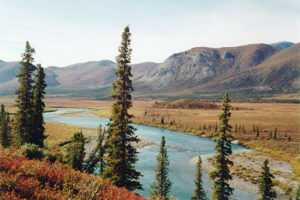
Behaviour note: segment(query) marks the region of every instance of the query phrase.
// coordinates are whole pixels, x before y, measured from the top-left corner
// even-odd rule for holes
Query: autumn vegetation
[[[102,179],[98,176],[78,171],[73,169],[68,165],[57,162],[53,163],[46,159],[35,160],[31,160],[22,155],[20,151],[15,149],[0,150],[0,199],[20,200],[21,199],[58,199],[62,200],[67,199],[101,199],[105,200],[124,199],[141,200],[146,198],[138,196],[134,193],[130,192],[124,188],[120,188],[115,186],[110,182]],[[58,152],[49,152],[54,155]]]

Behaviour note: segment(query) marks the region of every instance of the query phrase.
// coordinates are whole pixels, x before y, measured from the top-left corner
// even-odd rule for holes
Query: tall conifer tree
[[[33,123],[33,130],[31,143],[34,143],[42,147],[44,146],[44,140],[46,137],[44,134],[44,129],[45,131],[44,125],[44,121],[43,114],[45,107],[43,100],[45,97],[45,90],[46,86],[44,69],[42,68],[40,64],[38,64],[37,67],[36,80],[34,85],[33,96],[33,109],[34,113],[33,118],[34,118]]]
[[[33,91],[33,73],[36,68],[33,64],[34,60],[33,55],[35,52],[34,48],[31,47],[28,41],[26,43],[25,51],[22,55],[22,58],[20,72],[17,76],[20,84],[18,89],[16,91],[17,97],[16,101],[16,105],[18,109],[16,114],[17,128],[17,132],[19,135],[21,144],[31,142],[32,138],[33,126],[32,121],[33,123],[33,107],[32,103]]]
[[[11,139],[10,130],[10,125],[9,127],[10,122],[9,113],[5,111],[4,106],[2,103],[1,108],[1,112],[0,131],[0,136],[1,146],[5,148],[10,146]]]
[[[201,173],[202,163],[201,156],[199,156],[198,159],[196,173],[195,187],[194,194],[192,198],[192,200],[205,200],[207,199],[206,196],[205,192],[202,185],[202,171]]]
[[[260,176],[259,191],[260,195],[261,193],[261,198],[258,200],[272,200],[276,198],[276,193],[272,188],[274,185],[271,179],[275,177],[271,174],[270,169],[268,166],[268,160],[266,159],[262,167],[262,172]]]
[[[231,115],[230,110],[231,109],[230,100],[227,93],[226,93],[223,100],[222,111],[218,116],[220,121],[218,132],[218,137],[216,138],[217,144],[215,145],[216,153],[214,157],[214,165],[215,169],[210,174],[210,178],[213,179],[213,190],[212,199],[223,200],[228,200],[232,194],[233,188],[229,185],[228,181],[232,179],[229,168],[230,165],[233,165],[233,162],[228,158],[232,154],[231,143],[233,138],[231,134],[231,128],[232,128],[229,124],[229,120]]]
[[[1,110],[0,117],[0,121],[1,123],[5,115],[5,111],[4,104],[1,104]]]
[[[161,143],[159,155],[157,157],[157,161],[158,161],[157,165],[155,169],[155,182],[150,186],[153,190],[151,193],[151,197],[154,199],[166,200],[169,199],[169,193],[171,189],[172,184],[168,176],[168,167],[169,163],[168,159],[167,150],[165,146],[165,139],[163,135]]]
[[[137,142],[139,141],[138,137],[134,134],[135,129],[131,124],[130,126],[132,115],[128,113],[128,109],[132,106],[132,98],[131,93],[133,90],[131,78],[132,77],[131,70],[131,55],[132,49],[130,48],[131,40],[131,34],[128,26],[126,26],[122,35],[122,40],[119,49],[119,54],[116,58],[118,68],[115,74],[117,76],[117,80],[113,81],[112,88],[113,93],[112,96],[115,100],[112,107],[112,114],[108,126],[107,135],[108,133],[108,138],[107,142],[109,146],[107,150],[107,157],[105,158],[106,164],[106,168],[104,172],[104,176],[112,181],[116,186],[125,187],[130,190],[142,189],[142,187],[138,180],[141,175],[141,173],[135,170],[134,164],[138,161],[137,150],[132,146],[132,142]]]

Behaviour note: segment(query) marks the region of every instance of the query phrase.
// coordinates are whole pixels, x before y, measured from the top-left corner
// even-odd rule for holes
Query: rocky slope
[[[142,93],[147,87],[147,91],[151,90],[152,94],[176,94],[180,90],[182,95],[194,95],[202,93],[222,93],[226,90],[238,91],[240,94],[244,89],[248,93],[255,93],[259,92],[272,93],[293,93],[297,91],[299,87],[299,83],[300,43],[284,50],[278,50],[267,44],[252,44],[247,46],[219,48],[203,48],[205,47],[194,48],[187,51],[174,54],[168,58],[157,67],[135,81],[136,88]]]
[[[272,45],[264,44],[251,44],[243,46],[218,48],[198,47],[182,52],[173,54],[162,63],[158,63],[148,62],[132,65],[133,82],[135,90],[135,97],[153,97],[196,98],[206,96],[221,96],[226,90],[237,96],[253,97],[259,95],[269,94],[296,93],[300,87],[300,43],[296,44],[285,42],[281,42]],[[75,64],[64,67],[46,67],[46,77],[48,94],[57,94],[78,96],[93,96],[102,98],[109,94],[111,90],[111,82],[115,77],[116,64],[109,60],[103,60]],[[9,94],[13,94],[18,85],[17,79],[15,76],[19,71],[20,64],[17,62],[8,62],[0,61],[0,94],[4,95]]]

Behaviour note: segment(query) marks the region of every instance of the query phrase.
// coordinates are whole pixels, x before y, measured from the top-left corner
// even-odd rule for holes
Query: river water
[[[159,151],[159,146],[162,136],[165,136],[168,155],[170,164],[169,169],[169,176],[173,184],[172,187],[171,195],[181,200],[187,200],[191,198],[194,188],[194,181],[196,169],[194,165],[190,163],[190,159],[195,156],[214,153],[215,152],[214,147],[215,143],[210,139],[169,130],[133,124],[133,126],[137,129],[135,133],[140,137],[150,140],[155,141],[155,145],[148,146],[140,149],[138,154],[139,160],[136,164],[136,167],[138,171],[142,172],[143,176],[140,180],[144,190],[137,192],[147,197],[149,197],[151,189],[150,186],[154,181],[154,169],[157,163],[156,158]],[[53,112],[46,113],[44,117],[46,121],[51,121],[69,124],[72,125],[93,128],[97,128],[100,124],[104,127],[110,121],[106,118],[92,117],[65,116],[62,114],[83,111],[88,111],[88,109],[77,109],[64,109]],[[233,195],[235,199],[246,200],[253,200],[258,197],[241,190],[235,189]],[[203,173],[203,181],[205,190],[206,190],[209,198],[211,194],[211,187],[212,183],[209,179],[208,174]],[[242,146],[232,144],[232,150],[244,149]]]

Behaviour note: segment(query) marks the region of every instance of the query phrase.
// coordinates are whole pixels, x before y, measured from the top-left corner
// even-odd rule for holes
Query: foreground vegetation
[[[141,200],[146,198],[138,196],[134,193],[130,192],[124,188],[120,188],[115,186],[110,182],[102,179],[98,176],[74,170],[70,166],[57,162],[53,163],[46,161],[46,157],[42,160],[30,160],[21,154],[21,152],[15,149],[7,149],[4,151],[0,149],[0,199],[18,200],[21,199],[58,199],[62,200],[67,199],[101,199],[105,200],[124,199]]]

